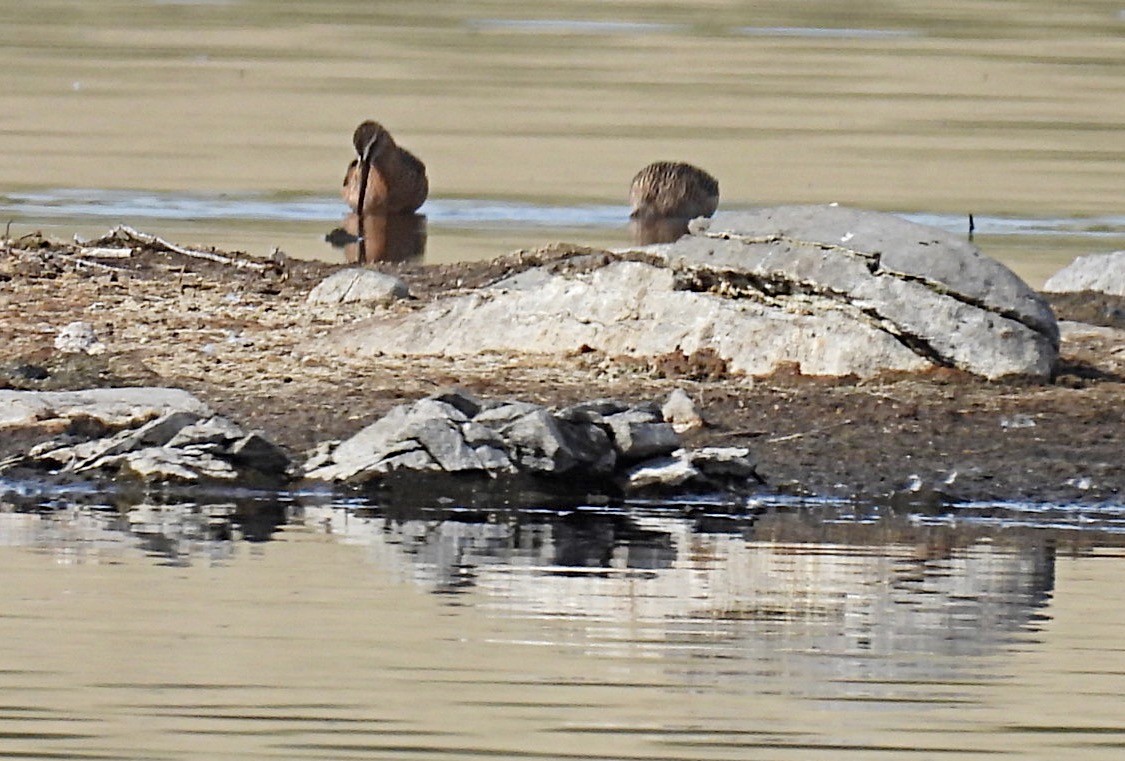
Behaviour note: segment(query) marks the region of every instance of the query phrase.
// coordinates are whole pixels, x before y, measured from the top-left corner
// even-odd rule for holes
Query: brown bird
[[[358,156],[349,165],[343,184],[342,196],[352,209],[363,215],[383,215],[415,212],[424,202],[428,194],[428,181],[424,163],[413,154],[397,145],[388,131],[379,122],[365,121],[354,130],[353,141]]]
[[[701,216],[710,217],[716,210],[719,198],[719,189],[717,180],[704,170],[686,163],[661,161],[653,163],[645,167],[633,178],[630,189],[631,217],[639,219],[666,218],[690,219]]]

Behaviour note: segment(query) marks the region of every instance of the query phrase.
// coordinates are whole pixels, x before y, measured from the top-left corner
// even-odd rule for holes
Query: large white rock
[[[1044,291],[1057,293],[1068,292],[1096,291],[1119,296],[1125,296],[1125,250],[1111,253],[1087,255],[1079,257],[1047,280],[1043,287]]]
[[[669,244],[532,269],[470,294],[440,299],[419,310],[382,315],[336,334],[334,348],[360,354],[467,356],[489,351],[558,355],[591,348],[611,355],[648,356],[713,349],[736,373],[768,375],[786,365],[796,365],[803,374],[871,376],[886,371],[921,371],[937,366],[956,367],[991,379],[1011,375],[1049,376],[1057,356],[1058,327],[1048,304],[1013,273],[958,237],[886,214],[822,206],[798,206],[730,214],[693,222],[692,234]]]

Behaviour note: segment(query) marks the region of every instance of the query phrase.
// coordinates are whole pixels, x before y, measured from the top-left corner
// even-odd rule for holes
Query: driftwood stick
[[[215,253],[182,247],[171,243],[157,236],[140,232],[126,225],[119,225],[112,230],[110,235],[121,235],[137,243],[160,247],[166,250],[186,256],[207,260],[241,269],[266,270],[270,265],[257,262],[230,257]]]
[[[837,423],[791,434],[767,439],[765,443],[772,444],[793,440],[806,436],[819,434],[838,427],[851,424],[853,421],[849,419]]]
[[[123,273],[129,271],[124,268],[82,258],[76,255],[56,252],[51,252],[52,256],[71,262],[77,266],[82,267],[88,267],[112,272]]]

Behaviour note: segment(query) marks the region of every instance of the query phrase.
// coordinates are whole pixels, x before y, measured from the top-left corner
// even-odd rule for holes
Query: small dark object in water
[[[341,248],[347,245],[355,243],[359,240],[358,236],[340,227],[332,229],[325,237],[325,241],[334,247]]]
[[[631,217],[636,218],[680,218],[689,219],[701,216],[710,217],[716,210],[719,199],[719,188],[717,180],[704,170],[686,163],[661,161],[645,166],[632,180],[630,191]]]

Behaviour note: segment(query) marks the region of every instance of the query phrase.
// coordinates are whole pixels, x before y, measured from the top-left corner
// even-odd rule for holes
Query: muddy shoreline
[[[319,442],[347,437],[395,405],[457,385],[482,398],[513,398],[559,406],[605,396],[633,402],[662,398],[679,386],[693,398],[709,425],[688,437],[689,444],[749,446],[770,488],[785,493],[915,501],[999,500],[1121,502],[1125,493],[1125,470],[1120,463],[1125,429],[1125,315],[1120,299],[1087,295],[1050,298],[1063,325],[1062,362],[1052,383],[990,383],[955,371],[873,380],[809,378],[787,372],[756,380],[731,376],[708,357],[663,357],[653,361],[625,360],[589,353],[555,359],[484,355],[470,361],[382,357],[375,360],[324,354],[316,346],[330,332],[370,314],[370,305],[310,306],[304,300],[310,288],[343,265],[285,259],[257,260],[216,251],[216,261],[133,244],[127,256],[94,244],[80,246],[26,235],[0,247],[0,388],[56,390],[119,385],[156,385],[184,388],[243,426],[259,429],[299,459]],[[558,246],[484,262],[449,265],[375,264],[409,284],[415,305],[452,290],[470,289],[570,249]],[[100,355],[62,354],[53,347],[57,330],[76,319],[91,323],[106,348]],[[0,444],[0,457],[17,452],[21,442],[11,436]]]

